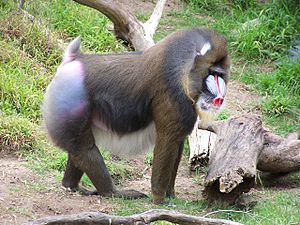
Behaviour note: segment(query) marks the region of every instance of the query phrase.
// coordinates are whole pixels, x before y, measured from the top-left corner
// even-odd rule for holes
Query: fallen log
[[[234,203],[238,196],[245,192],[247,192],[256,184],[256,168],[258,157],[263,147],[263,132],[261,119],[258,117],[250,116],[235,117],[223,122],[213,123],[212,130],[217,133],[217,137],[214,149],[210,151],[209,163],[208,168],[208,172],[204,182],[204,187],[203,196],[211,202],[217,201],[217,202],[225,205]]]
[[[140,214],[136,214],[131,216],[114,216],[98,212],[87,212],[70,215],[66,215],[52,216],[43,218],[30,222],[23,224],[24,225],[73,225],[77,224],[84,225],[105,225],[109,224],[114,225],[130,225],[134,224],[139,225],[144,225],[149,224],[154,221],[163,220],[178,224],[187,225],[193,225],[197,224],[202,225],[243,225],[237,222],[221,219],[216,219],[201,217],[193,216],[179,213],[172,211],[161,209],[153,209]]]
[[[234,117],[224,121],[215,122],[205,129],[215,132],[217,136],[214,148],[209,150],[209,159],[208,172],[204,182],[204,188],[203,195],[210,201],[216,201],[226,205],[234,203],[237,198],[243,193],[247,192],[256,184],[256,169],[266,172],[277,174],[283,174],[300,170],[300,137],[299,133],[290,134],[287,138],[283,138],[268,131],[262,127],[262,123],[260,117],[256,116],[247,116]]]
[[[257,168],[262,171],[277,174],[281,174],[293,172],[300,170],[300,137],[299,133],[292,133],[287,136],[287,138],[283,138],[268,131],[264,131],[264,143],[263,150],[260,155],[258,161]]]

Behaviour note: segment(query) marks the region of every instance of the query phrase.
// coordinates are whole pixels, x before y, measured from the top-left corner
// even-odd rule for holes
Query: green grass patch
[[[49,79],[44,68],[38,66],[38,62],[30,57],[22,51],[15,47],[13,43],[8,43],[4,40],[0,40],[0,47],[2,50],[2,56],[0,56],[0,92],[1,110],[7,114],[11,115],[16,114],[29,119],[32,121],[37,121],[40,117],[40,107],[43,97],[43,93],[49,81]]]
[[[38,142],[36,138],[38,131],[35,125],[26,119],[16,116],[7,116],[0,112],[0,151],[8,153],[17,154],[26,151],[30,151],[35,148]]]
[[[221,211],[212,215],[211,218],[221,218],[233,220],[247,225],[259,224],[262,225],[287,224],[298,224],[300,221],[300,206],[299,208],[300,192],[276,191],[265,191],[262,193],[258,194],[259,199],[257,204],[251,209],[247,209],[243,211],[239,212],[223,212]],[[226,209],[228,210],[240,211],[240,209],[230,207]],[[212,210],[215,211],[219,210],[216,208]]]
[[[299,16],[300,10],[298,1],[292,0],[287,1],[277,0],[266,2],[260,2],[252,0],[247,1],[233,0],[224,2],[219,0],[209,1],[191,0],[190,4],[193,13],[196,13],[209,16],[214,19],[214,22],[209,25],[224,34],[229,40],[230,51],[242,57],[244,57],[248,60],[259,62],[262,60],[275,60],[282,56],[286,51],[293,39],[300,30]]]
[[[291,191],[265,191],[255,194],[255,196],[258,200],[258,202],[254,207],[242,210],[238,208],[232,207],[220,208],[215,205],[208,206],[208,204],[205,200],[193,201],[181,199],[171,199],[168,204],[161,206],[155,206],[159,208],[171,210],[175,210],[179,212],[198,216],[202,216],[210,212],[209,218],[222,218],[242,223],[248,225],[258,224],[263,225],[286,224],[298,224],[300,221],[300,193]],[[125,216],[143,212],[152,208],[151,199],[132,200],[118,199],[111,200],[117,209],[114,212],[115,215],[121,215]],[[153,224],[164,224],[167,222],[157,222]]]
[[[108,31],[108,27],[111,23],[104,15],[97,11],[74,2],[70,0],[53,0],[53,1],[45,3],[49,10],[43,9],[40,15],[48,19],[50,26],[55,30],[62,33],[67,37],[74,38],[80,36],[85,47],[89,49],[90,51],[100,53],[107,52],[111,52],[124,51],[125,49],[122,45],[122,43],[117,41],[117,40],[113,33]],[[37,4],[35,7],[39,7]]]
[[[218,120],[225,120],[229,118],[230,116],[230,112],[225,108],[226,109],[222,109],[218,115],[217,121]]]
[[[262,5],[262,9],[259,9],[253,12],[252,8],[246,12],[246,17],[253,18],[253,19],[238,26],[236,40],[232,42],[231,47],[241,55],[246,56],[246,58],[254,61],[269,60],[275,60],[281,57],[289,47],[293,39],[300,30],[299,19],[297,19],[297,15],[299,15],[300,10],[296,1],[286,1],[276,0],[278,1],[273,1],[268,4]]]
[[[242,76],[241,80],[246,83],[252,85],[253,89],[258,91],[260,94],[265,96],[265,100],[262,102],[262,106],[263,112],[266,117],[266,121],[271,125],[273,125],[279,133],[284,134],[300,129],[300,80],[299,76],[300,70],[300,62],[291,62],[285,61],[280,65],[273,71],[269,72],[257,73],[254,71],[249,71]]]
[[[15,12],[7,12],[8,15],[0,15],[0,38],[10,43],[14,48],[18,49],[24,53],[31,61],[35,61],[36,64],[47,69],[51,69],[60,62],[62,51],[58,42],[58,36],[55,32],[51,32],[45,25],[44,20],[40,19],[36,19],[33,17],[23,13],[18,14]]]

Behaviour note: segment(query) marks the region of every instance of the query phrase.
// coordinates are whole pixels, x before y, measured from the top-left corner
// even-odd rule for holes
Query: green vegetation
[[[33,1],[25,5],[27,13],[16,14],[17,5],[14,1],[0,0],[0,105],[0,152],[7,152],[21,156],[28,160],[28,166],[40,173],[52,173],[60,181],[62,177],[67,157],[65,153],[51,145],[43,132],[40,107],[45,89],[60,62],[65,44],[75,37],[81,35],[85,52],[110,52],[127,50],[108,30],[109,20],[94,10],[80,5],[69,0]],[[264,97],[262,101],[257,103],[262,110],[265,122],[277,132],[284,135],[290,132],[300,130],[300,62],[289,62],[285,57],[292,41],[300,31],[300,9],[299,2],[295,0],[256,1],[252,0],[189,0],[189,6],[183,11],[169,12],[167,17],[161,21],[159,29],[155,36],[155,40],[159,40],[174,30],[186,27],[204,26],[213,28],[224,34],[228,38],[229,48],[233,60],[232,77],[245,83]],[[256,194],[259,198],[258,204],[251,208],[241,211],[236,208],[226,208],[235,211],[214,213],[211,217],[231,219],[246,224],[295,224],[300,222],[300,192],[268,190],[263,189]],[[141,171],[126,161],[113,158],[107,153],[103,153],[109,169],[115,180],[120,181],[142,176]],[[188,214],[203,215],[212,210],[220,210],[217,206],[210,206],[203,200],[196,201],[179,199],[171,199],[170,205],[161,207],[180,211]],[[128,215],[144,211],[153,207],[149,199],[135,200],[114,199],[110,202],[116,206],[115,214]],[[300,184],[299,174],[294,174],[289,177],[295,184]],[[223,120],[231,116],[225,109],[217,119]],[[152,165],[152,155],[148,154],[144,165]],[[86,175],[81,182],[86,186],[92,186]],[[142,12],[137,16],[143,21],[148,18]],[[188,156],[188,145],[186,142],[184,150],[184,157]],[[35,183],[35,191],[43,188]],[[202,182],[195,177],[197,184]],[[154,224],[170,224],[160,222]]]
[[[0,147],[1,151],[14,153],[17,152],[28,152],[35,148],[37,144],[35,137],[37,130],[35,125],[26,119],[20,117],[14,116],[6,116],[0,112]]]
[[[221,110],[221,112],[219,114],[217,119],[220,120],[225,120],[229,118],[230,116],[230,112],[226,109],[225,109]]]
[[[276,129],[278,133],[285,134],[296,130],[300,128],[299,124],[300,122],[300,79],[299,75],[300,71],[300,60],[297,62],[282,62],[274,71],[270,72],[264,72],[256,73],[253,71],[247,71],[240,79],[246,83],[252,84],[254,89],[258,91],[261,94],[266,96],[265,102],[262,102],[262,107],[263,113],[266,115],[265,120]]]

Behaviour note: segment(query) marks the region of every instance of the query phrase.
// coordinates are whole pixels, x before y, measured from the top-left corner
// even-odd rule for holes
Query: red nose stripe
[[[222,96],[220,89],[218,77],[219,76],[215,75],[214,78],[217,85],[217,89],[218,95],[221,95]]]
[[[218,76],[216,75],[215,74],[214,78],[217,85],[217,93],[218,93],[216,98],[213,100],[213,104],[216,106],[221,106],[224,100],[224,99],[221,93],[219,83]]]

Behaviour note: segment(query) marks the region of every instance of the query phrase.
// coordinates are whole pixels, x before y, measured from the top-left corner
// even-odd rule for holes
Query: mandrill
[[[43,106],[43,117],[47,131],[54,144],[68,152],[68,160],[62,184],[69,188],[76,189],[82,176],[85,172],[96,188],[96,193],[102,196],[110,196],[130,198],[145,197],[143,193],[133,190],[117,190],[114,184],[97,146],[102,146],[115,154],[122,155],[135,155],[154,146],[154,153],[151,186],[154,203],[159,204],[164,202],[166,197],[175,196],[174,185],[178,167],[181,157],[185,138],[192,131],[198,114],[203,121],[221,108],[224,99],[230,64],[230,59],[227,52],[227,43],[225,38],[214,31],[206,29],[188,29],[172,33],[154,46],[142,52],[114,54],[84,54],[80,52],[80,38],[73,40],[66,49],[63,60],[46,91]]]

